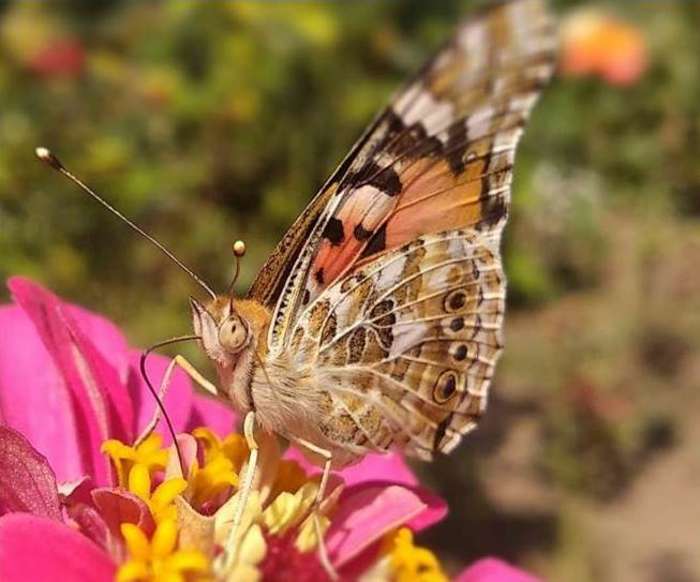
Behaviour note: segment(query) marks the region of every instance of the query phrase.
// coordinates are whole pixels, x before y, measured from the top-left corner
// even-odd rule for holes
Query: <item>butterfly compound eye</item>
[[[235,353],[241,350],[247,344],[248,338],[248,328],[244,322],[237,316],[231,316],[222,322],[219,328],[219,341],[223,349],[230,353]]]

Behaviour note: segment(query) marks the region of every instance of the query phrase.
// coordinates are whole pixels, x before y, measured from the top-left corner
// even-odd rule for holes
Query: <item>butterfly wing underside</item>
[[[267,339],[270,358],[291,352],[298,365],[312,367],[328,390],[319,404],[322,431],[329,442],[358,455],[367,450],[383,450],[396,443],[426,460],[436,451],[450,452],[483,412],[491,376],[502,347],[501,333],[505,293],[499,243],[510,205],[510,188],[515,152],[526,118],[553,69],[554,27],[541,0],[516,0],[491,9],[463,24],[455,36],[379,116],[287,234],[253,283],[249,295],[274,311]]]
[[[434,451],[450,452],[459,441],[461,435],[474,427],[486,404],[487,389],[502,345],[501,333],[505,295],[504,277],[498,252],[499,236],[467,230],[455,230],[421,237],[382,256],[329,287],[298,322],[289,349],[316,369],[316,382],[327,389],[321,416],[321,430],[330,441],[357,450],[384,450],[396,445],[423,459],[431,459]]]

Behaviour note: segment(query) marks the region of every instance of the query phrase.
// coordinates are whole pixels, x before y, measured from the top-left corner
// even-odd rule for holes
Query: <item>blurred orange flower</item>
[[[561,69],[564,74],[572,76],[581,76],[589,74],[598,75],[612,85],[629,85],[637,81],[647,68],[648,62],[647,46],[642,32],[634,26],[622,21],[603,11],[595,9],[585,9],[574,12],[563,22],[561,32]]]

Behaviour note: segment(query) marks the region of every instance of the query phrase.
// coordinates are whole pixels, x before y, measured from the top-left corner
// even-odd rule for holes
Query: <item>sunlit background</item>
[[[514,207],[504,247],[510,288],[506,351],[494,383],[490,409],[480,429],[452,456],[417,469],[452,506],[448,520],[431,532],[429,541],[451,568],[490,553],[507,558],[551,580],[611,582],[687,582],[700,579],[700,219],[700,3],[668,2],[553,3],[565,21],[561,72],[537,108],[515,165]],[[72,3],[2,2],[0,7],[0,273],[29,275],[67,298],[107,315],[127,330],[132,343],[146,345],[190,330],[187,296],[199,291],[176,268],[92,201],[32,157],[35,145],[50,145],[70,167],[138,223],[151,232],[218,289],[223,289],[234,271],[230,243],[241,237],[249,244],[237,289],[243,293],[273,245],[398,85],[426,59],[475,3],[413,0],[303,3],[126,2],[86,0]]]

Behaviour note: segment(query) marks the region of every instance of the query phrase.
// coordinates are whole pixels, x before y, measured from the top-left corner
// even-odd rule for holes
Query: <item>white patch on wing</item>
[[[389,354],[389,358],[394,358],[403,354],[420,343],[427,334],[429,327],[424,323],[414,323],[411,325],[406,325],[395,328],[393,342]],[[415,315],[411,314],[408,319],[412,319]],[[407,314],[412,312],[406,311]]]
[[[372,232],[379,226],[384,217],[390,213],[397,202],[397,198],[386,195],[382,190],[369,184],[365,184],[355,190],[344,206],[337,214],[338,218],[348,225],[345,234],[346,239],[353,236],[353,229],[360,223],[364,229]]]
[[[495,111],[492,105],[484,105],[467,118],[467,134],[471,140],[479,139],[490,132],[492,121]]]
[[[417,99],[419,94],[422,90],[420,83],[414,83],[405,91],[393,105],[393,109],[396,114],[403,119],[404,114],[406,109],[411,106],[413,102]]]
[[[434,136],[441,132],[453,122],[455,115],[455,109],[452,102],[436,100],[429,90],[419,84],[415,84],[395,103],[394,110],[406,126],[411,126],[419,122],[430,136]]]
[[[390,261],[385,268],[381,271],[377,280],[377,285],[376,287],[377,291],[382,292],[397,285],[400,281],[401,276],[407,259],[403,257],[397,260]]]
[[[450,256],[455,258],[463,256],[466,256],[465,249],[465,240],[462,238],[455,237],[448,239],[448,252]]]
[[[349,315],[353,306],[352,301],[346,297],[341,302],[337,304],[333,312],[336,318],[337,326],[338,329],[343,329],[351,325],[356,322],[350,320]]]
[[[523,112],[527,113],[531,110],[538,98],[538,93],[525,93],[527,94],[512,97],[509,108],[511,112]]]
[[[486,60],[487,54],[484,48],[490,45],[487,28],[480,24],[473,24],[464,28],[459,35],[457,39],[459,45],[465,54],[468,64],[462,76],[468,79],[477,71],[486,68],[487,64]]]
[[[513,155],[517,143],[522,133],[522,128],[515,128],[505,131],[498,132],[495,137],[493,145],[491,148],[491,155],[507,153]]]

